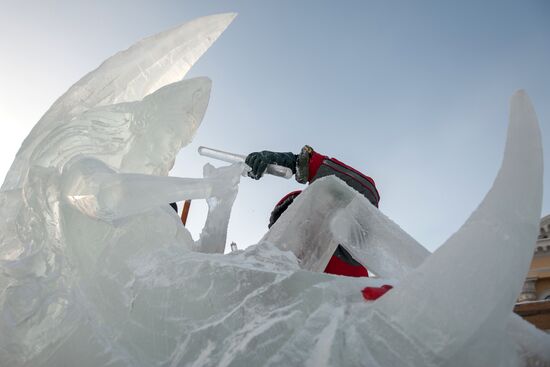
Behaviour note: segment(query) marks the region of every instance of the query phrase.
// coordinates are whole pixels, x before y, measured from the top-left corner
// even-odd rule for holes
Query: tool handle
[[[224,161],[229,163],[233,163],[244,162],[247,156],[244,155],[236,154],[202,146],[198,147],[198,153],[203,156],[212,158]]]
[[[212,158],[224,161],[229,163],[233,163],[244,162],[247,156],[223,151],[211,148],[200,146],[198,149],[198,153],[203,156]],[[293,176],[292,170],[286,167],[272,164],[268,164],[267,168],[265,173],[276,176],[281,177],[288,179]]]
[[[278,165],[273,164],[269,164],[266,169],[265,173],[279,177],[283,178],[288,179],[293,176],[293,174],[292,170],[286,167]]]

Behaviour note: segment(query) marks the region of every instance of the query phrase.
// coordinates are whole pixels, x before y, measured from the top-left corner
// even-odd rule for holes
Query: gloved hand
[[[252,170],[248,172],[248,176],[257,180],[261,178],[267,168],[268,164],[274,164],[286,167],[292,170],[293,173],[296,173],[296,162],[297,156],[290,152],[283,153],[267,151],[263,151],[259,152],[255,152],[251,153],[246,157],[245,162]]]

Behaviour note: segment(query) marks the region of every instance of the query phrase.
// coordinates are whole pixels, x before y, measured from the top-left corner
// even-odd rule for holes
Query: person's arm
[[[296,181],[303,183],[311,183],[320,178],[325,176],[334,175],[342,180],[347,184],[365,196],[371,203],[377,207],[380,199],[374,180],[355,169],[334,158],[330,158],[315,151],[311,147],[306,145],[302,149],[300,153],[297,157],[296,166]]]
[[[204,177],[208,179],[216,177],[225,177],[224,189],[219,189],[215,191],[215,195],[206,199],[208,207],[208,212],[205,224],[201,232],[199,240],[196,241],[193,249],[198,252],[211,253],[223,253],[224,251],[227,238],[227,230],[233,203],[237,194],[238,186],[243,168],[241,164],[215,168],[207,163],[204,168],[203,173]]]
[[[295,175],[296,180],[300,183],[310,183],[319,178],[331,175],[335,175],[356,190],[365,196],[373,205],[378,206],[380,197],[373,179],[363,174],[359,171],[334,158],[322,155],[313,150],[310,146],[306,145],[302,149],[298,155],[288,152],[284,153],[267,151],[256,152],[249,154],[246,158],[245,162],[251,169],[247,174],[254,179],[260,179],[265,171],[268,164],[275,164],[290,168]]]
[[[82,212],[94,218],[110,221],[147,211],[147,210],[173,202],[190,199],[203,199],[212,196],[215,191],[224,185],[224,180],[219,178],[196,179],[146,175],[147,174],[133,174],[117,173],[98,160],[92,159],[81,159],[63,171],[63,194],[66,200]]]
[[[276,165],[289,168],[294,175],[296,172],[296,162],[297,156],[291,152],[274,152],[265,150],[263,151],[250,153],[245,159],[245,163],[251,168],[248,172],[248,176],[254,179],[259,180],[267,170],[268,165]]]

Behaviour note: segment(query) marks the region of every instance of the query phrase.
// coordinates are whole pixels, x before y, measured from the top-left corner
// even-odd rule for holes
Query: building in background
[[[522,292],[518,298],[518,302],[515,307],[514,311],[528,321],[532,323],[539,328],[550,332],[550,214],[541,219],[540,229],[535,251],[529,272],[524,284]]]

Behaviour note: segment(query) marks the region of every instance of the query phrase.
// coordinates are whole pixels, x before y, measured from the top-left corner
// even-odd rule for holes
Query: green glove
[[[266,151],[262,151],[260,152],[255,152],[251,153],[246,157],[245,162],[252,170],[248,172],[248,176],[257,180],[261,178],[269,164],[273,164],[283,166],[291,169],[293,173],[296,173],[296,162],[297,156],[290,152],[285,153]]]

